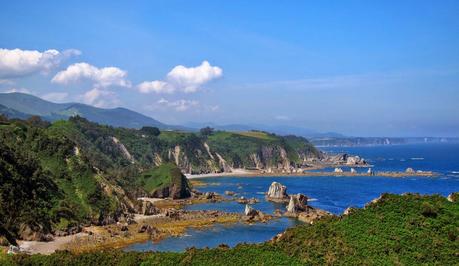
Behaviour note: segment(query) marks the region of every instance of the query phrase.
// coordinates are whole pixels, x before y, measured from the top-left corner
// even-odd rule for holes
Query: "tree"
[[[214,129],[210,127],[204,127],[206,128],[202,128],[201,127],[200,132],[202,136],[207,136],[211,135],[214,131]]]
[[[150,135],[155,136],[159,136],[161,132],[160,131],[157,127],[156,127],[145,126],[141,128],[141,131]]]

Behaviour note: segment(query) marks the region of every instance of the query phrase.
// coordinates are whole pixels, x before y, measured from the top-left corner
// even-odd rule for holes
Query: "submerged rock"
[[[280,202],[284,202],[288,201],[289,197],[288,198],[287,190],[286,186],[283,185],[277,182],[273,182],[269,188],[268,192],[266,196],[267,200],[271,201]]]

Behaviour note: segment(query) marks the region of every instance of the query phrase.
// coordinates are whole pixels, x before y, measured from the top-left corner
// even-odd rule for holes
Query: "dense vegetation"
[[[302,163],[303,156],[318,154],[317,150],[304,139],[298,138],[295,143],[291,143],[291,137],[281,137],[261,132],[228,133],[203,130],[204,134],[175,131],[161,131],[153,127],[144,127],[139,130],[99,125],[78,116],[50,123],[42,120],[38,117],[33,116],[25,120],[10,120],[0,116],[0,216],[0,231],[11,238],[44,239],[48,233],[67,231],[82,224],[104,224],[116,222],[123,213],[131,213],[136,211],[136,198],[142,196],[160,196],[185,197],[189,195],[188,183],[181,172],[196,173],[218,172],[230,167],[263,167],[280,165],[288,167]]]
[[[398,195],[391,195],[385,194],[377,202],[369,204],[366,208],[352,211],[349,215],[324,219],[312,225],[303,225],[287,230],[285,234],[276,241],[255,245],[243,244],[231,249],[224,246],[213,249],[190,249],[183,253],[147,253],[125,252],[115,250],[80,254],[76,255],[66,252],[59,252],[49,256],[39,255],[23,255],[8,257],[4,255],[2,263],[7,265],[163,265],[324,265],[459,265],[459,202],[449,202],[442,196]]]

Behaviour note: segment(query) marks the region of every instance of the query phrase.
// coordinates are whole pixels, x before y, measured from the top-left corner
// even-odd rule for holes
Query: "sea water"
[[[285,210],[285,205],[265,201],[264,194],[268,189],[271,183],[275,181],[287,186],[287,193],[303,193],[310,198],[309,204],[338,215],[342,213],[347,207],[361,207],[384,192],[399,194],[409,192],[424,194],[439,194],[445,196],[453,192],[459,191],[459,144],[415,144],[409,145],[338,148],[322,148],[329,152],[345,152],[365,158],[373,166],[374,171],[403,171],[410,166],[415,170],[440,172],[439,177],[408,177],[400,178],[369,176],[341,177],[329,176],[312,177],[304,176],[297,176],[275,177],[271,176],[255,177],[216,177],[199,179],[209,185],[198,188],[202,192],[212,191],[223,195],[225,191],[235,191],[238,197],[256,198],[260,201],[252,207],[267,213],[272,213],[276,209]],[[148,251],[152,250],[161,251],[182,251],[190,247],[215,247],[222,243],[233,247],[239,243],[257,243],[266,241],[288,228],[300,224],[297,220],[289,218],[281,218],[265,223],[259,223],[252,225],[245,224],[219,225],[203,229],[189,229],[183,237],[172,237],[156,243],[150,241],[131,245],[126,250]],[[186,210],[217,210],[242,213],[245,205],[233,202],[208,203],[186,206]],[[367,171],[364,167],[356,171]]]

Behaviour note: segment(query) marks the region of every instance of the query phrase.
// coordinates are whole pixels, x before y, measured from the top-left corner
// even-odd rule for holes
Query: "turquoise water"
[[[254,204],[255,208],[267,213],[272,213],[276,208],[283,209],[283,205],[264,201],[264,194],[274,180],[287,186],[288,193],[302,193],[312,198],[311,205],[326,210],[335,214],[341,214],[348,206],[360,207],[385,192],[401,194],[407,192],[417,192],[423,194],[440,194],[446,196],[452,192],[459,191],[459,144],[424,144],[422,145],[413,145],[337,148],[329,148],[325,150],[335,152],[347,152],[361,156],[373,164],[376,171],[399,171],[411,167],[417,170],[429,170],[441,173],[440,177],[409,177],[405,178],[373,177],[309,177],[305,176],[273,177],[220,177],[200,179],[204,182],[209,182],[208,186],[199,189],[204,192],[213,191],[223,194],[227,190],[238,192],[238,196],[253,197],[260,199],[260,203]],[[283,218],[265,224],[247,225],[243,224],[231,225],[221,225],[202,230],[190,229],[185,236],[167,239],[157,243],[148,242],[131,245],[126,249],[144,251],[150,250],[167,251],[182,251],[189,247],[215,247],[222,243],[232,246],[242,242],[257,243],[269,240],[275,235],[298,223],[295,219]],[[234,202],[224,202],[222,203],[210,203],[187,206],[188,210],[220,210],[232,212],[242,212],[245,206]],[[361,172],[367,169],[356,169]]]

